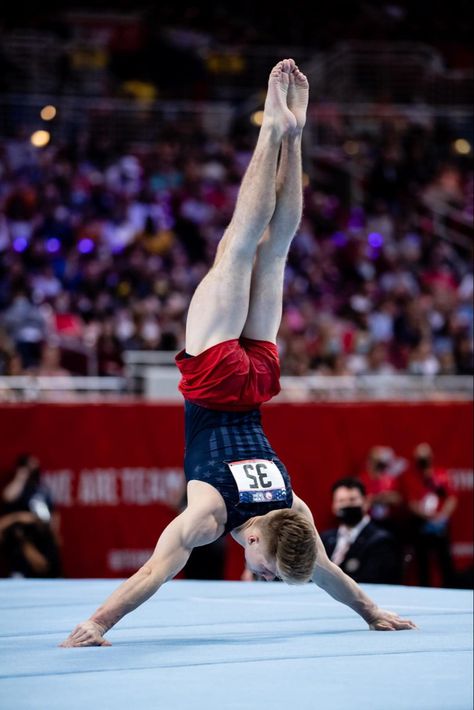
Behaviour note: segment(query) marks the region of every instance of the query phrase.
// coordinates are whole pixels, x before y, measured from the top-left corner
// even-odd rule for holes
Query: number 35
[[[265,470],[267,467],[264,463],[260,463],[255,465],[251,464],[246,464],[243,466],[246,477],[253,482],[249,485],[251,489],[265,488],[269,488],[272,486],[272,482],[267,480],[268,476],[268,472]]]

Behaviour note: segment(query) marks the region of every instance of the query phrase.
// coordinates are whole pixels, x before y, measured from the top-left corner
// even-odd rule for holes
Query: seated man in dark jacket
[[[346,478],[337,481],[332,487],[333,495],[332,510],[339,523],[337,528],[325,531],[320,535],[329,558],[358,583],[370,583],[401,584],[402,578],[401,553],[396,541],[391,534],[378,526],[372,521],[367,513],[366,491],[362,483],[356,479]]]

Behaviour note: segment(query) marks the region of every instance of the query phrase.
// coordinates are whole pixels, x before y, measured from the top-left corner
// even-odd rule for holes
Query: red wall
[[[6,479],[17,456],[23,452],[34,452],[40,459],[46,480],[54,492],[61,515],[65,574],[72,577],[122,577],[128,575],[153,547],[161,531],[175,515],[183,489],[182,465],[183,451],[183,411],[181,406],[129,402],[90,404],[0,404],[0,478]],[[422,441],[429,441],[434,448],[437,465],[447,467],[461,500],[453,522],[454,553],[459,568],[472,563],[472,430],[473,408],[470,402],[434,403],[360,403],[272,404],[264,407],[263,415],[266,431],[274,447],[290,472],[295,490],[312,508],[319,529],[332,525],[330,510],[330,485],[337,477],[356,474],[363,469],[368,450],[375,444],[391,446],[399,456],[409,459],[415,445]],[[229,540],[228,578],[239,578],[243,556],[238,546]]]

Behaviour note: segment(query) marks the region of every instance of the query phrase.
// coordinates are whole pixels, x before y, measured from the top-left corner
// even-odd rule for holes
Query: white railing
[[[317,375],[300,377],[285,376],[281,378],[282,391],[275,401],[375,401],[386,400],[409,401],[426,400],[431,401],[459,399],[471,400],[473,391],[473,378],[469,376],[438,376],[398,374],[394,375],[362,375],[329,377]]]
[[[124,352],[123,359],[127,366],[134,368],[161,365],[174,365],[174,362],[176,354],[174,351],[151,351],[129,350]]]
[[[38,401],[61,401],[121,397],[127,394],[129,390],[128,380],[124,377],[97,377],[75,376],[41,376],[26,375],[22,376],[0,376],[0,402],[23,401],[31,402]]]
[[[387,400],[406,401],[471,400],[473,391],[473,378],[469,376],[435,376],[399,374],[385,375],[325,376],[319,375],[295,376],[282,376],[281,381],[282,391],[274,401],[301,402],[328,401],[374,401]],[[142,372],[144,397],[153,400],[181,400],[181,396],[177,388],[180,375],[176,368],[172,367],[147,365]]]
[[[473,378],[469,376],[430,376],[401,374],[391,375],[323,376],[319,375],[297,376],[285,376],[281,378],[282,391],[275,402],[358,401],[378,401],[382,400],[413,401],[471,400],[473,392]],[[124,377],[75,377],[71,376],[45,377],[24,376],[12,377],[0,377],[0,402],[70,401],[124,399],[143,397],[148,400],[182,402],[182,397],[178,390],[179,374],[177,368],[164,365],[154,365],[150,363],[141,369],[138,390],[133,386],[134,378],[128,375]],[[165,353],[147,353],[149,362],[155,354],[160,361]],[[135,379],[138,373],[134,370]]]

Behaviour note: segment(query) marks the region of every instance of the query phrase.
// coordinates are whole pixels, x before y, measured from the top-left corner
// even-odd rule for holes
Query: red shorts
[[[186,357],[184,349],[176,357],[176,363],[182,375],[179,388],[184,397],[191,402],[212,409],[234,411],[246,411],[256,408],[280,392],[280,369],[277,348],[275,344],[265,341],[253,340],[242,337],[220,343],[193,357]]]

